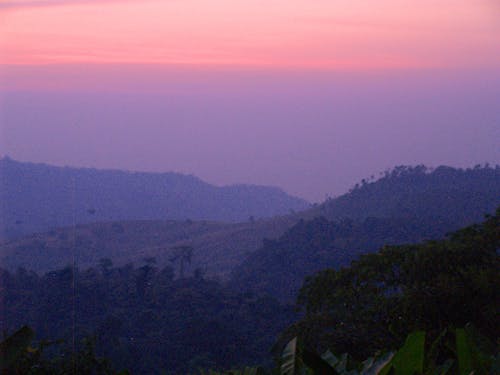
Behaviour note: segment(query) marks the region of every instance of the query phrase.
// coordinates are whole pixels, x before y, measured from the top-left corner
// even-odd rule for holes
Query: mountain
[[[482,220],[485,213],[493,213],[500,200],[500,166],[491,167],[487,165],[483,166],[478,165],[473,168],[463,169],[441,166],[434,169],[421,166],[399,166],[384,172],[379,179],[364,179],[347,193],[337,198],[328,200],[324,203],[313,208],[307,214],[308,218],[323,216],[331,220],[337,220],[345,218],[356,220],[363,220],[369,217],[388,218],[419,218],[427,220],[437,220],[452,221],[457,229]]]
[[[178,221],[131,220],[116,222],[101,222],[55,229],[6,242],[0,246],[0,265],[12,270],[21,266],[41,272],[63,267],[74,262],[82,269],[95,266],[104,257],[110,258],[117,267],[130,262],[141,264],[145,258],[155,257],[159,265],[168,264],[176,246],[193,246],[194,252],[189,272],[199,268],[211,275],[218,275],[226,279],[233,273],[233,284],[256,291],[266,292],[292,299],[304,276],[324,268],[345,265],[360,254],[374,251],[384,244],[397,244],[441,237],[446,233],[482,220],[484,214],[493,213],[500,201],[500,168],[483,167],[464,170],[442,167],[432,170],[420,167],[395,168],[378,180],[360,185],[344,195],[302,212],[266,219],[257,219],[239,223],[222,223],[186,220]]]
[[[1,204],[0,215],[4,238],[11,238],[36,232],[43,232],[53,228],[85,223],[96,222],[133,220],[204,220],[234,222],[286,214],[292,211],[302,210],[308,207],[308,203],[301,199],[290,196],[278,188],[252,185],[238,185],[219,187],[208,184],[195,177],[176,173],[147,173],[63,167],[56,167],[42,164],[22,163],[4,157],[0,162],[0,198]]]
[[[493,214],[500,203],[500,168],[480,167],[465,170],[442,167],[432,170],[422,167],[399,167],[385,174],[383,178],[369,183],[365,181],[346,194],[305,212],[302,217],[314,219],[301,221],[285,232],[279,239],[265,241],[261,248],[249,255],[244,262],[233,270],[231,283],[236,289],[268,294],[284,301],[292,302],[305,277],[326,268],[338,268],[348,265],[360,255],[373,252],[385,245],[397,245],[441,238],[447,233],[482,220],[485,214]]]

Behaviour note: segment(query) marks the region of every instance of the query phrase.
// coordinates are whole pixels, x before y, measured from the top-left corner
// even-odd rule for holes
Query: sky
[[[20,160],[66,165],[150,171],[175,171],[195,175],[213,184],[251,183],[279,186],[288,192],[316,202],[343,193],[360,180],[400,164],[448,165],[466,167],[481,163],[500,164],[500,5],[494,0],[380,0],[376,1],[314,0],[226,1],[222,0],[0,0],[0,154]]]

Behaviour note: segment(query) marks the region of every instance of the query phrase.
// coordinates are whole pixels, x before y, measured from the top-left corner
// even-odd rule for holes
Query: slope
[[[54,229],[48,232],[30,235],[23,238],[6,242],[0,245],[0,267],[12,270],[21,267],[39,272],[44,272],[75,264],[81,269],[97,266],[103,258],[109,258],[115,265],[120,266],[130,263],[141,265],[149,258],[154,258],[159,266],[170,265],[170,258],[174,254],[176,246],[191,246],[193,250],[192,260],[187,270],[190,274],[195,268],[210,275],[225,277],[232,268],[241,262],[244,257],[259,247],[264,238],[276,238],[294,223],[287,217],[273,219],[233,224],[202,221],[137,221],[94,223]]]
[[[473,168],[463,169],[441,166],[434,169],[421,166],[400,166],[384,172],[379,179],[364,179],[347,193],[337,198],[328,200],[306,212],[308,218],[323,216],[331,220],[346,218],[361,220],[371,217],[388,218],[394,217],[419,218],[432,218],[437,221],[442,220],[454,223],[457,228],[481,221],[485,213],[493,213],[500,198],[500,166],[491,167],[487,165],[483,166],[478,165]]]
[[[302,277],[327,266],[334,267],[347,263],[359,254],[372,251],[383,245],[418,241],[429,238],[440,238],[446,233],[480,220],[484,214],[494,212],[500,198],[500,168],[485,167],[463,170],[441,167],[431,171],[421,167],[406,167],[393,170],[377,181],[362,184],[345,195],[303,212],[266,219],[230,224],[202,221],[144,221],[104,222],[57,229],[0,244],[0,265],[12,269],[21,266],[39,271],[54,269],[76,262],[80,268],[95,266],[102,257],[110,258],[117,266],[133,261],[137,266],[148,257],[155,257],[159,265],[167,264],[175,246],[186,245],[194,248],[191,270],[199,268],[211,275],[217,274],[225,278],[238,266],[233,283],[245,288],[292,296],[300,283]],[[286,275],[283,279],[273,278],[272,275]],[[308,221],[323,216],[322,220]],[[300,219],[306,220],[297,225]]]
[[[304,277],[326,268],[338,268],[346,266],[360,255],[372,252],[385,245],[394,245],[442,238],[446,233],[482,220],[485,214],[493,214],[500,201],[500,168],[480,167],[464,170],[442,167],[432,170],[421,167],[399,167],[387,173],[380,180],[369,183],[365,181],[343,196],[329,201],[304,213],[305,218],[317,217],[300,222],[290,229],[279,239],[265,242],[262,247],[246,258],[244,262],[233,270],[231,284],[237,289],[269,294],[284,301],[293,302]]]
[[[174,173],[146,173],[48,166],[43,164],[22,163],[6,158],[0,160],[0,222],[4,238],[12,238],[32,233],[46,231],[52,228],[94,222],[133,220],[205,220],[235,222],[248,220],[249,217],[259,218],[285,214],[308,207],[308,203],[301,199],[290,196],[278,188],[248,185],[240,185],[217,187],[204,182],[196,177]]]

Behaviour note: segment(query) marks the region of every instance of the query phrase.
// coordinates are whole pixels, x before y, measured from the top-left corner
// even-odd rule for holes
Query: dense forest
[[[385,172],[380,179],[372,181],[364,180],[353,188],[349,193],[326,202],[305,212],[302,219],[278,238],[265,240],[260,248],[247,256],[232,272],[232,284],[236,289],[268,294],[284,302],[293,301],[305,277],[325,268],[337,269],[350,263],[361,255],[373,252],[385,245],[398,245],[442,238],[449,232],[481,220],[484,214],[493,214],[500,198],[500,167],[478,166],[466,170],[442,167],[433,170],[423,166],[411,167],[400,166]]]
[[[309,220],[302,220],[290,229],[277,240],[265,240],[262,247],[252,253],[239,265],[234,270],[232,274],[232,284],[236,289],[268,294],[285,302],[293,301],[305,277],[325,268],[333,268],[337,269],[348,264],[363,254],[374,252],[384,245],[393,245],[416,242],[428,239],[439,239],[455,227],[450,222],[446,221],[435,222],[431,220],[402,218],[368,218],[360,222],[348,219],[340,221],[330,221],[322,217]]]
[[[470,226],[450,234],[447,239],[400,246],[386,246],[376,253],[362,256],[348,267],[337,270],[324,270],[306,279],[298,296],[298,307],[306,312],[301,320],[288,329],[287,335],[300,335],[316,348],[328,348],[337,352],[346,352],[362,358],[383,347],[396,347],[410,332],[423,329],[435,338],[445,329],[451,327],[462,327],[471,323],[486,337],[495,343],[500,336],[500,300],[497,295],[500,285],[500,206],[494,215],[487,218],[482,224]]]
[[[365,255],[339,270],[324,270],[306,279],[298,297],[297,306],[302,312],[297,315],[288,307],[271,298],[248,293],[237,293],[215,281],[207,279],[200,270],[188,277],[175,276],[173,268],[156,268],[154,259],[146,259],[141,267],[128,266],[116,268],[109,259],[103,259],[98,268],[83,270],[68,268],[40,275],[21,269],[14,273],[3,270],[1,275],[2,330],[10,332],[25,324],[34,328],[38,339],[63,338],[68,346],[85,338],[92,338],[97,354],[108,358],[116,369],[128,368],[134,373],[188,373],[210,368],[227,369],[237,366],[260,364],[269,369],[273,368],[270,350],[273,345],[279,352],[292,337],[300,338],[306,347],[319,353],[326,349],[336,353],[349,353],[355,361],[362,359],[384,349],[397,349],[413,331],[426,331],[429,344],[449,334],[456,328],[472,326],[485,343],[498,341],[500,323],[498,319],[500,276],[500,207],[494,215],[487,217],[483,223],[467,227],[451,234],[444,240],[427,241],[417,244],[384,247],[374,254]],[[437,361],[456,354],[443,342]],[[490,364],[497,353],[493,350],[482,363]],[[449,371],[458,373],[457,363],[447,362]],[[77,345],[72,349],[85,350]]]
[[[110,358],[115,368],[125,368],[135,373],[158,373],[160,369],[179,374],[203,368],[227,368],[231,365],[269,363],[268,352],[279,332],[291,323],[294,313],[292,308],[281,305],[273,299],[249,294],[233,293],[216,281],[206,279],[200,271],[189,277],[175,278],[173,268],[158,269],[150,258],[144,265],[136,268],[131,265],[114,269],[108,260],[104,260],[99,268],[83,270],[67,268],[40,275],[20,269],[15,274],[2,270],[0,277],[0,297],[2,306],[1,327],[6,332],[27,324],[35,330],[37,339],[65,339],[66,349],[71,348],[74,339],[77,345],[85,338],[93,338],[99,355]]]
[[[348,193],[336,198],[330,198],[324,203],[313,208],[309,212],[311,217],[323,216],[331,220],[347,218],[355,220],[362,220],[369,217],[390,218],[420,218],[424,220],[432,219],[438,222],[442,220],[453,223],[457,228],[481,221],[484,213],[494,213],[500,194],[500,166],[490,166],[486,164],[464,169],[441,166],[434,169],[423,165],[417,166],[399,166],[363,180],[352,188]]]
[[[465,170],[449,168],[398,167],[375,180],[363,181],[348,193],[307,210],[267,219],[250,217],[239,223],[191,220],[137,220],[98,222],[59,228],[7,241],[0,245],[0,326],[6,338],[0,345],[0,370],[4,373],[67,373],[81,367],[81,374],[112,373],[126,369],[132,373],[169,373],[180,374],[254,366],[246,373],[275,372],[287,374],[311,371],[318,373],[358,373],[371,355],[373,367],[389,355],[397,359],[415,339],[430,354],[416,372],[435,373],[429,369],[439,363],[450,373],[468,373],[458,369],[457,354],[462,356],[460,367],[487,374],[497,353],[499,299],[499,225],[500,167],[477,167]],[[467,335],[467,343],[482,342],[465,367],[463,361],[464,350],[453,349]],[[293,363],[279,357],[283,351]],[[297,369],[288,373],[278,366]],[[96,212],[86,211],[85,215],[95,217]],[[387,360],[385,366],[398,366]],[[31,174],[23,177],[36,181]]]

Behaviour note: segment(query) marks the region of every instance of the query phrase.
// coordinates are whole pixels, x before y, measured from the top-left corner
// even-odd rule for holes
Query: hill
[[[21,267],[39,272],[44,272],[64,267],[76,263],[80,269],[84,269],[97,266],[102,258],[110,258],[114,265],[122,266],[128,263],[143,264],[145,259],[154,258],[159,265],[170,265],[169,260],[174,253],[176,246],[191,246],[193,250],[192,260],[187,270],[190,274],[197,268],[210,275],[227,276],[231,269],[241,262],[246,255],[254,251],[261,245],[264,238],[276,238],[293,224],[287,217],[233,224],[202,221],[133,221],[83,224],[72,227],[58,228],[45,233],[34,234],[18,239],[6,242],[0,246],[0,267],[12,270]]]
[[[267,294],[279,299],[280,301],[292,303],[305,277],[327,268],[337,269],[348,265],[360,255],[373,252],[385,245],[396,245],[432,239],[439,239],[454,228],[453,222],[443,221],[439,222],[398,218],[368,218],[362,221],[344,220],[338,223],[321,217],[307,221],[301,221],[288,230],[278,239],[265,241],[259,249],[251,254],[233,270],[230,283],[235,289]]]
[[[461,344],[464,355],[488,370],[498,351],[494,349],[500,330],[498,289],[500,285],[499,240],[500,209],[481,224],[465,228],[451,235],[445,240],[387,247],[374,254],[366,255],[339,271],[326,269],[305,280],[296,305],[300,312],[271,298],[234,290],[195,271],[193,276],[176,278],[172,267],[158,267],[150,262],[137,268],[131,265],[115,267],[107,262],[86,270],[68,267],[41,275],[21,269],[11,272],[0,269],[0,299],[3,307],[0,329],[7,334],[26,324],[35,329],[37,340],[64,339],[51,343],[50,350],[60,358],[55,363],[31,349],[29,358],[58,370],[63,363],[69,364],[65,373],[71,373],[76,363],[97,364],[92,353],[106,357],[117,371],[95,373],[117,373],[119,369],[128,368],[131,373],[199,373],[199,368],[225,370],[246,365],[271,365],[269,348],[273,345],[277,352],[296,336],[305,350],[321,353],[328,349],[335,353],[349,353],[349,361],[343,356],[343,366],[352,366],[377,352],[385,353],[402,345],[408,334],[417,330],[426,331],[425,342],[432,343],[429,358],[444,364],[453,373],[459,373],[456,362],[447,359],[457,357],[455,328],[466,327],[469,344]],[[297,245],[314,247],[314,243],[353,230],[359,234],[368,229],[356,226],[330,224],[323,218],[309,223],[301,222],[294,230],[296,237],[287,239],[292,243],[304,239],[303,232],[314,233],[312,240]],[[400,237],[406,234],[394,223],[388,233],[373,229],[373,235]],[[390,224],[378,219],[366,222],[368,228],[390,228]],[[21,340],[10,340],[9,346],[20,345]],[[480,374],[499,373],[480,370]],[[41,369],[30,365],[22,368]],[[67,354],[81,352],[77,357]],[[320,374],[336,372],[316,371]]]
[[[345,218],[356,220],[363,220],[369,217],[386,218],[415,218],[441,220],[454,223],[456,229],[482,220],[485,213],[493,213],[499,201],[500,195],[500,166],[491,167],[478,165],[473,168],[463,169],[441,166],[434,169],[421,166],[399,166],[384,172],[378,179],[372,178],[363,180],[352,188],[348,193],[334,199],[330,199],[308,211],[307,218],[323,216],[331,220],[337,220]]]
[[[481,350],[486,350],[493,359],[498,350],[495,345],[500,335],[500,300],[497,295],[500,285],[500,206],[497,211],[482,222],[449,234],[446,239],[398,246],[387,246],[372,254],[364,255],[341,270],[326,269],[306,279],[299,293],[296,306],[304,313],[298,322],[288,329],[284,342],[297,335],[308,341],[308,347],[323,350],[327,348],[335,353],[348,352],[361,360],[383,348],[391,349],[401,345],[409,333],[417,330],[426,332],[425,343],[432,343],[432,350],[441,350],[440,358],[450,349],[454,347],[454,336],[447,344],[443,339],[459,327],[466,327],[477,338],[481,337]],[[485,365],[479,373],[499,373]],[[460,371],[455,367],[447,372],[456,374]],[[434,351],[433,358],[439,358]],[[427,374],[434,371],[423,371]]]
[[[299,222],[276,240],[265,241],[262,247],[247,257],[243,263],[234,269],[231,284],[237,289],[269,294],[283,301],[293,302],[304,277],[326,268],[338,269],[347,265],[362,254],[370,253],[385,245],[397,245],[441,238],[447,233],[482,220],[485,214],[493,214],[500,201],[500,168],[478,167],[466,170],[445,167],[429,170],[424,167],[399,167],[385,174],[383,178],[370,183],[365,181],[346,194],[305,212],[302,217],[321,217]]]
[[[238,185],[219,187],[208,184],[195,177],[176,173],[147,173],[62,167],[56,167],[42,164],[22,163],[4,157],[0,162],[0,225],[3,229],[3,238],[12,238],[37,232],[44,232],[53,228],[85,223],[132,220],[206,220],[231,222],[246,221],[251,217],[260,218],[286,214],[290,212],[307,208],[309,203],[301,199],[290,196],[278,188],[252,185]]]
[[[303,277],[320,269],[344,265],[362,253],[374,251],[383,244],[398,244],[442,237],[448,232],[481,220],[484,214],[494,212],[500,198],[500,168],[483,167],[464,170],[442,167],[432,170],[420,167],[406,167],[393,170],[377,181],[363,183],[344,195],[302,212],[266,219],[231,224],[205,221],[142,221],[102,222],[55,229],[46,233],[32,235],[0,244],[0,265],[12,270],[20,266],[42,272],[66,266],[74,261],[82,268],[95,266],[101,258],[109,258],[118,266],[131,262],[141,264],[145,258],[155,257],[159,265],[168,264],[175,246],[192,246],[194,250],[190,272],[198,268],[212,275],[216,274],[226,279],[235,268],[233,284],[257,291],[264,291],[292,299]]]

